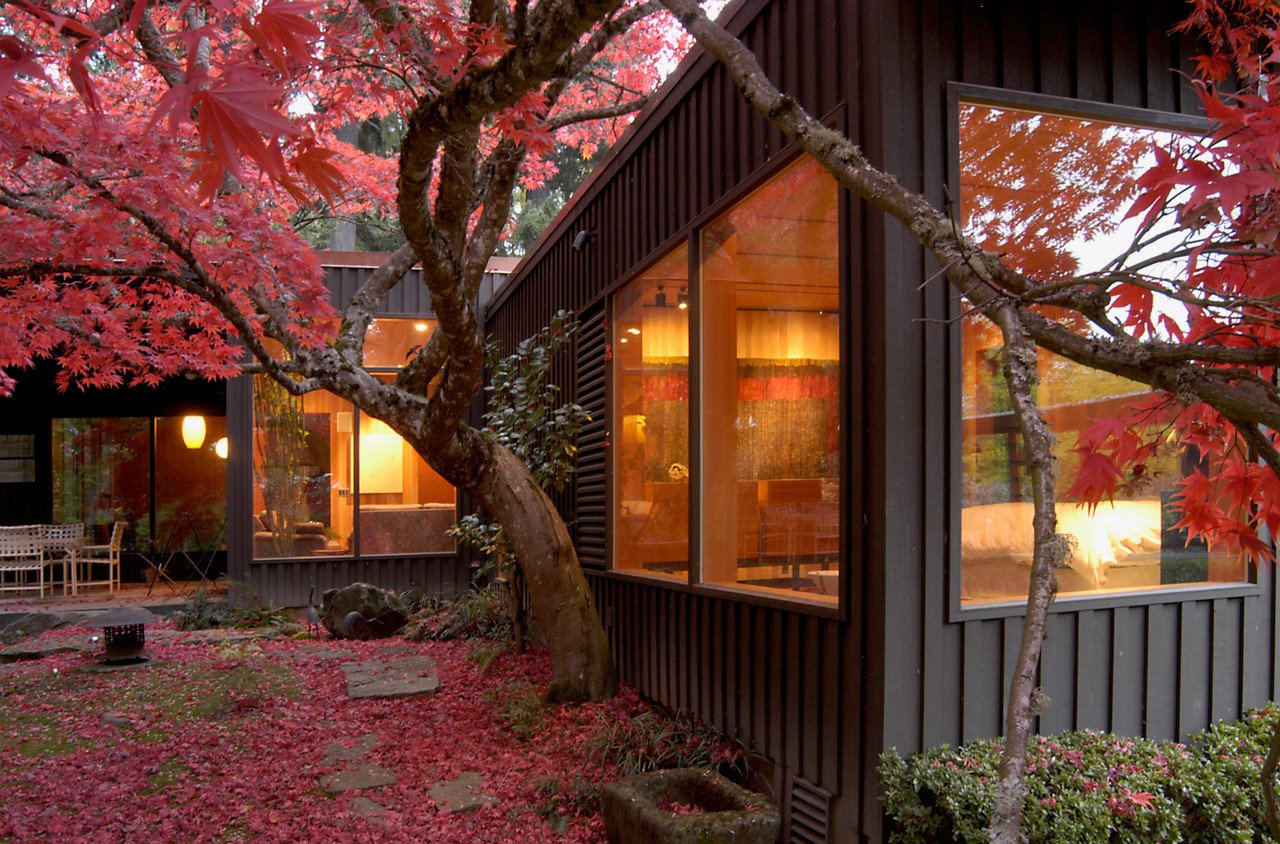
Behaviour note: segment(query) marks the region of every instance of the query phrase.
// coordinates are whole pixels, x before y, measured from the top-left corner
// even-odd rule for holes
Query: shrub
[[[512,635],[512,623],[505,595],[492,585],[486,588],[470,589],[451,599],[428,598],[418,602],[422,608],[412,615],[402,635],[411,641],[444,640],[459,638],[479,638],[508,641]]]
[[[533,684],[525,681],[518,681],[505,684],[489,692],[487,696],[490,702],[495,708],[495,717],[518,737],[524,739],[532,738],[542,727],[551,708]]]
[[[658,769],[690,767],[712,769],[741,784],[746,782],[749,772],[745,750],[711,727],[686,714],[671,716],[650,710],[625,719],[606,721],[592,739],[591,748],[600,759],[617,766],[620,776],[630,776]]]
[[[274,627],[278,628],[293,627],[297,625],[283,609],[266,606],[256,602],[232,605],[224,598],[212,598],[204,590],[198,590],[171,618],[176,629],[187,631],[203,630],[218,627],[251,628]]]
[[[1085,731],[1038,738],[1028,752],[1023,832],[1029,842],[1082,841],[1117,842],[1268,842],[1261,807],[1260,769],[1276,718],[1274,710],[1251,711],[1240,723],[1215,725],[1186,744],[1123,738]],[[971,742],[955,749],[944,746],[918,753],[907,762],[893,750],[880,757],[885,810],[890,819],[890,841],[905,844],[933,842],[983,842],[998,776],[997,769],[1002,744],[991,739]]]

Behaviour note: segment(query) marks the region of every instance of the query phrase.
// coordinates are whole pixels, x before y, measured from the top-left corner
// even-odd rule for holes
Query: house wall
[[[842,607],[838,618],[678,584],[639,580],[607,571],[605,296],[772,173],[787,150],[782,138],[745,107],[719,68],[704,57],[694,59],[586,184],[490,308],[488,328],[508,345],[537,331],[556,307],[574,308],[583,322],[576,357],[559,362],[553,378],[596,419],[581,435],[577,485],[561,500],[610,637],[621,678],[672,707],[692,710],[775,763],[774,784],[789,841],[882,841],[884,833],[875,765],[888,747],[906,751],[1000,733],[1005,692],[1022,630],[1017,610],[959,613],[950,576],[959,551],[948,544],[959,519],[956,336],[945,324],[957,308],[945,283],[924,284],[938,269],[899,225],[847,198],[841,210],[846,379]],[[959,82],[1175,112],[1194,112],[1197,106],[1174,69],[1187,66],[1188,48],[1168,33],[1187,7],[1177,2],[1046,4],[932,0],[849,4],[830,0],[764,0],[737,5],[732,19],[773,80],[860,144],[871,159],[941,206],[955,177],[946,83]],[[1270,571],[1257,584],[1098,600],[1060,600],[1050,625],[1041,680],[1053,703],[1037,725],[1045,733],[1086,726],[1155,737],[1182,736],[1276,694],[1275,592]],[[582,229],[597,235],[582,253],[569,246]]]
[[[897,226],[884,230],[884,295],[869,322],[888,328],[868,356],[881,362],[868,375],[883,382],[868,389],[886,400],[869,404],[871,427],[880,441],[870,451],[887,463],[873,470],[878,477],[894,478],[870,507],[870,554],[885,565],[873,569],[874,606],[894,608],[868,627],[883,632],[883,674],[867,683],[884,694],[875,704],[884,725],[883,744],[906,750],[1000,733],[1008,680],[1021,638],[1021,611],[962,613],[950,605],[949,567],[958,565],[957,550],[946,542],[958,529],[958,431],[954,368],[938,364],[957,351],[942,322],[957,311],[945,285],[919,286],[938,270]],[[946,83],[952,81],[1171,112],[1196,112],[1199,106],[1185,81],[1169,69],[1186,66],[1190,46],[1167,34],[1188,7],[1179,3],[1067,4],[917,2],[884,5],[885,61],[880,87],[885,113],[883,150],[874,158],[941,206],[944,184],[957,185],[951,162],[954,134],[947,117]],[[1040,682],[1053,702],[1037,726],[1045,734],[1083,727],[1178,739],[1276,695],[1276,594],[1271,571],[1263,571],[1256,586],[1227,586],[1097,600],[1059,599],[1049,625]]]
[[[488,330],[509,346],[537,331],[557,307],[573,308],[583,323],[575,358],[560,360],[551,379],[591,412],[594,422],[581,433],[576,486],[558,502],[569,521],[612,644],[620,678],[674,708],[693,711],[728,734],[739,737],[774,764],[773,781],[791,838],[803,841],[849,840],[835,830],[854,828],[855,802],[833,802],[831,794],[857,794],[862,776],[856,753],[843,752],[861,744],[858,605],[856,535],[847,541],[851,558],[845,603],[850,620],[717,593],[712,589],[630,579],[605,572],[607,461],[603,291],[622,282],[774,172],[788,155],[786,139],[747,109],[720,68],[704,56],[670,90],[659,107],[587,187],[572,210],[526,262],[524,271],[502,291],[488,316]],[[859,129],[838,96],[858,67],[859,10],[839,0],[741,4],[734,19],[746,22],[746,38],[774,79],[780,79],[811,110],[856,135]],[[841,276],[850,291],[847,310],[856,315],[865,266],[848,258],[857,250],[847,247]],[[584,228],[597,236],[582,253],[569,248],[574,236]],[[861,398],[849,395],[845,417],[858,418]],[[842,212],[856,221],[857,211],[847,204]],[[851,338],[861,331],[853,325],[844,332]],[[861,496],[851,482],[849,497]]]

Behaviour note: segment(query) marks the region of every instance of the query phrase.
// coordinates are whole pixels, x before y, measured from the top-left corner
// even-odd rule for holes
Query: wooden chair
[[[118,521],[113,524],[110,540],[108,544],[82,546],[76,550],[73,565],[75,571],[73,575],[73,595],[79,587],[108,586],[109,592],[114,592],[120,583],[120,559],[125,523]],[[94,567],[106,568],[101,579],[94,580]]]
[[[39,525],[0,527],[0,592],[38,589],[40,597],[44,596],[45,587],[43,546]],[[33,571],[36,575],[36,584],[31,584],[29,576]]]

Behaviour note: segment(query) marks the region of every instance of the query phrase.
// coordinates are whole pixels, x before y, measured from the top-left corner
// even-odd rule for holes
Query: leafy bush
[[[659,712],[642,712],[630,718],[607,721],[592,740],[592,749],[598,757],[617,766],[620,776],[630,776],[658,769],[691,767],[713,769],[739,783],[744,783],[749,774],[745,750],[722,735],[713,727],[684,714],[669,716]]]
[[[419,603],[423,607],[412,615],[402,634],[404,638],[414,641],[443,640],[458,638],[479,638],[506,641],[512,638],[512,623],[505,595],[494,586],[477,589],[470,589],[452,599],[426,598]]]
[[[1038,738],[1028,752],[1023,832],[1030,842],[1081,841],[1116,842],[1271,842],[1264,830],[1259,772],[1277,716],[1271,709],[1248,713],[1240,723],[1215,725],[1186,744],[1122,738],[1088,731]],[[905,844],[932,842],[983,842],[998,775],[1001,741],[988,739],[971,742],[955,749],[944,746],[921,752],[907,761],[892,750],[880,757],[885,809],[891,820],[890,841]]]
[[[567,776],[562,780],[554,777],[543,779],[537,787],[537,792],[543,801],[538,810],[547,820],[552,830],[559,833],[564,832],[571,817],[596,815],[600,809],[601,792],[598,784],[587,777],[575,773]]]
[[[550,708],[533,684],[525,681],[520,681],[506,684],[489,692],[488,697],[490,702],[495,708],[495,717],[517,736],[525,740],[536,735],[543,725]]]
[[[268,627],[284,628],[296,626],[296,622],[281,608],[269,607],[256,602],[233,605],[224,598],[213,598],[203,590],[198,590],[182,608],[170,617],[178,630],[193,631],[221,627],[247,628],[252,629]]]

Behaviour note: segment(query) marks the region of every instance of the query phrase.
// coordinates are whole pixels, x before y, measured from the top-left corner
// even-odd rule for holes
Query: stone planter
[[[605,785],[602,796],[602,809],[608,841],[612,844],[702,844],[706,842],[749,842],[753,844],[773,844],[778,834],[781,817],[768,799],[740,787],[712,771],[699,769],[672,769],[651,772]],[[677,804],[694,809],[689,814],[661,808],[663,803]]]

